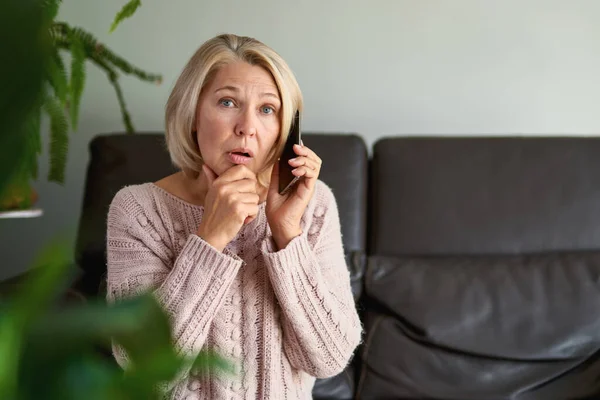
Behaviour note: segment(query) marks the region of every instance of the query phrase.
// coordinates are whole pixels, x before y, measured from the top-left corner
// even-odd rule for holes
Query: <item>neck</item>
[[[187,175],[182,171],[178,173],[179,177],[179,185],[182,191],[185,195],[185,200],[195,205],[204,206],[205,200],[206,195],[208,191],[208,183],[205,176],[201,173],[198,177],[194,179],[193,177]]]

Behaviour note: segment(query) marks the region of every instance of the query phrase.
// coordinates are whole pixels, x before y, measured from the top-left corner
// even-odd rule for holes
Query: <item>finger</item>
[[[290,159],[289,164],[294,167],[306,166],[314,170],[319,171],[320,169],[320,165],[316,161],[304,156],[300,156],[291,160]]]
[[[302,156],[308,157],[309,159],[314,160],[318,165],[322,164],[322,160],[318,157],[316,153],[314,153],[311,149],[306,146],[294,145],[294,151],[297,155]]]
[[[221,175],[219,179],[222,183],[226,183],[244,179],[247,179],[256,181],[256,175],[254,172],[244,165],[237,165],[230,168]]]
[[[234,200],[234,201],[246,204],[252,204],[257,205],[260,199],[259,195],[254,193],[238,193],[233,196]]]
[[[257,193],[258,190],[257,185],[257,181],[249,179],[244,179],[240,180],[233,181],[223,184],[227,189],[227,190],[232,192],[247,193]]]
[[[218,177],[214,171],[207,165],[203,163],[202,168],[203,172],[207,179],[209,186],[212,186],[214,182]]]
[[[292,172],[295,176],[304,177],[303,181],[304,185],[309,192],[313,191],[316,185],[317,179],[318,181],[319,171],[306,166],[302,166],[293,170]]]
[[[304,177],[310,179],[314,179],[318,177],[318,172],[315,170],[306,166],[303,166],[292,170],[292,174],[298,177]]]
[[[245,203],[241,205],[240,209],[242,213],[245,217],[244,218],[244,224],[245,224],[255,219],[258,214],[258,212],[259,208],[257,204],[251,204]]]

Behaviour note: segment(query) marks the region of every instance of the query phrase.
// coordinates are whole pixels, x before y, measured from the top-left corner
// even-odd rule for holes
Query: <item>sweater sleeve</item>
[[[115,197],[109,209],[107,224],[107,300],[113,302],[151,290],[170,318],[175,349],[182,355],[195,355],[200,351],[205,342],[211,322],[222,304],[229,287],[243,262],[235,256],[222,253],[215,249],[198,236],[190,234],[180,254],[175,258],[160,232],[161,221],[152,219],[136,201],[131,193],[123,189]],[[113,350],[116,361],[125,368],[129,360],[121,347],[114,345]]]
[[[331,191],[323,184],[312,221],[307,233],[293,239],[285,249],[273,252],[271,238],[266,239],[263,246],[268,270],[275,294],[281,308],[284,343],[284,350],[292,366],[318,378],[330,377],[339,373],[345,368],[361,339],[362,329],[351,291],[350,279],[344,256],[337,205]]]

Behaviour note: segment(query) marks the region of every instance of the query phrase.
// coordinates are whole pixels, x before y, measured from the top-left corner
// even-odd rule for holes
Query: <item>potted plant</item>
[[[40,0],[43,28],[47,30],[49,43],[40,95],[24,120],[24,125],[20,128],[27,137],[26,145],[28,149],[27,156],[19,160],[3,194],[0,198],[0,218],[12,217],[37,216],[41,214],[41,210],[31,209],[39,197],[30,183],[38,178],[38,157],[42,149],[42,135],[47,133],[41,129],[40,122],[43,114],[49,118],[49,154],[50,164],[47,180],[63,184],[69,144],[68,130],[77,130],[81,96],[85,87],[86,71],[86,63],[90,62],[105,72],[109,83],[114,87],[120,108],[125,129],[129,133],[134,133],[134,127],[125,102],[119,79],[122,74],[132,75],[144,81],[160,84],[162,80],[161,75],[149,73],[135,66],[111,50],[83,28],[72,26],[65,22],[56,20],[61,0]],[[130,0],[116,16],[110,29],[111,33],[120,22],[132,15],[140,5],[140,0]],[[64,53],[70,55],[70,70],[68,74],[63,58]]]
[[[29,273],[20,280],[7,285],[0,285],[0,399],[138,399],[157,399],[161,397],[160,388],[191,365],[200,370],[231,371],[230,363],[212,353],[204,352],[192,357],[183,357],[172,347],[171,328],[167,315],[150,293],[109,306],[100,300],[93,302],[69,293],[69,285],[74,272],[70,263],[68,242],[57,240],[47,246],[36,260]],[[39,7],[40,1],[48,5],[48,0],[2,0],[0,4],[0,36],[7,39],[0,41],[0,54],[14,54],[0,64],[0,76],[9,76],[0,90],[0,198],[4,197],[8,187],[28,172],[37,154],[38,132],[30,127],[32,115],[39,115],[41,100],[47,98],[47,60],[56,54],[49,34],[46,10]],[[107,350],[113,342],[123,346],[131,362],[125,372],[99,350]]]

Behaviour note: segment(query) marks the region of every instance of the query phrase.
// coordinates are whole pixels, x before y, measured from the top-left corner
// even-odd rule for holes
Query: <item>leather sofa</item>
[[[555,400],[600,398],[600,138],[492,138],[396,137],[379,140],[370,151],[358,135],[307,133],[302,138],[324,160],[321,177],[332,189],[338,202],[346,256],[357,306],[364,325],[364,339],[347,370],[333,378],[316,381],[314,399],[468,399]],[[161,132],[132,135],[118,134],[98,135],[90,144],[90,154],[75,258],[83,273],[76,287],[88,297],[101,295],[105,264],[105,216],[112,197],[122,186],[156,180],[174,171],[167,154]]]

